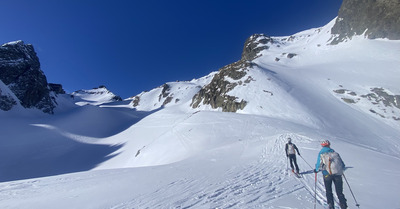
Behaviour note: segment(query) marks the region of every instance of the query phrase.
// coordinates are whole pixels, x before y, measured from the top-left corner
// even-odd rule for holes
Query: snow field
[[[207,141],[210,145],[187,159],[164,165],[121,169],[121,168],[75,173],[50,177],[0,183],[0,206],[7,208],[51,208],[56,205],[61,208],[74,208],[83,206],[87,208],[245,208],[312,208],[314,203],[314,174],[310,172],[311,168],[298,155],[298,161],[301,171],[306,172],[301,179],[295,178],[288,169],[284,148],[287,137],[291,137],[308,163],[313,166],[320,148],[319,141],[324,137],[302,128],[295,124],[274,123],[274,119],[255,116],[249,119],[244,115],[214,112],[199,112],[195,121],[202,119],[206,130],[212,127],[219,137],[220,142]],[[359,202],[366,208],[391,207],[396,204],[396,191],[400,185],[399,181],[387,181],[386,179],[396,179],[400,176],[396,168],[400,160],[359,146],[351,145],[338,139],[332,139],[332,148],[339,152],[349,168],[346,175]],[[235,136],[220,134],[226,131],[223,127],[218,128],[218,120],[238,121],[230,126],[238,130]],[[325,197],[321,174],[318,174],[317,191],[317,208],[323,208]],[[355,205],[345,184],[344,191],[350,207]],[[377,188],[383,201],[375,201]],[[209,122],[216,119],[216,123],[209,124]],[[183,120],[182,124],[191,123]],[[360,154],[364,160],[360,161]]]

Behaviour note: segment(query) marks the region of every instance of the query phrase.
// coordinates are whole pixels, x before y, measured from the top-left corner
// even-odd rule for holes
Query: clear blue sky
[[[261,33],[273,36],[290,35],[308,29],[323,26],[337,16],[342,0],[242,0],[137,0],[18,0],[0,0],[0,44],[17,40],[22,40],[33,45],[39,57],[42,69],[51,83],[60,83],[68,93],[82,89],[89,89],[102,85],[123,98],[127,98],[152,89],[167,82],[188,80],[201,77],[226,65],[239,60],[245,40],[252,34]]]

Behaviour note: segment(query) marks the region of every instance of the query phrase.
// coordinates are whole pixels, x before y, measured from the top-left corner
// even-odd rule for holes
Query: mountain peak
[[[36,108],[48,113],[53,113],[55,105],[51,96],[46,77],[40,67],[40,63],[32,44],[26,44],[22,41],[15,41],[4,44],[0,47],[0,79],[16,96],[24,108]]]
[[[118,101],[122,101],[121,97],[117,95],[116,95],[110,91],[103,85],[99,86],[92,89],[86,90],[80,90],[76,91],[71,94],[74,98],[76,104],[81,106],[90,104],[91,105],[100,105],[106,103]]]

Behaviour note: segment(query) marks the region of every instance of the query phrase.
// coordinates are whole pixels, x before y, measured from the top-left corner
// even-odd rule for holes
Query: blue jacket
[[[330,152],[334,152],[334,150],[328,147],[323,147],[319,153],[318,156],[315,170],[318,172],[321,165],[321,156],[322,154]],[[329,174],[329,172],[325,170],[322,171],[322,172],[324,176]]]

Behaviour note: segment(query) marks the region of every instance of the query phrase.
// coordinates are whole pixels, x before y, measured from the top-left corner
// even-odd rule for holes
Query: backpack
[[[296,154],[295,150],[294,145],[290,143],[289,145],[288,143],[288,147],[287,152],[289,154]]]
[[[323,165],[324,163],[323,169],[329,172],[330,175],[341,175],[344,173],[345,165],[340,156],[338,153],[333,151],[334,152],[328,152],[321,154],[321,158]]]

